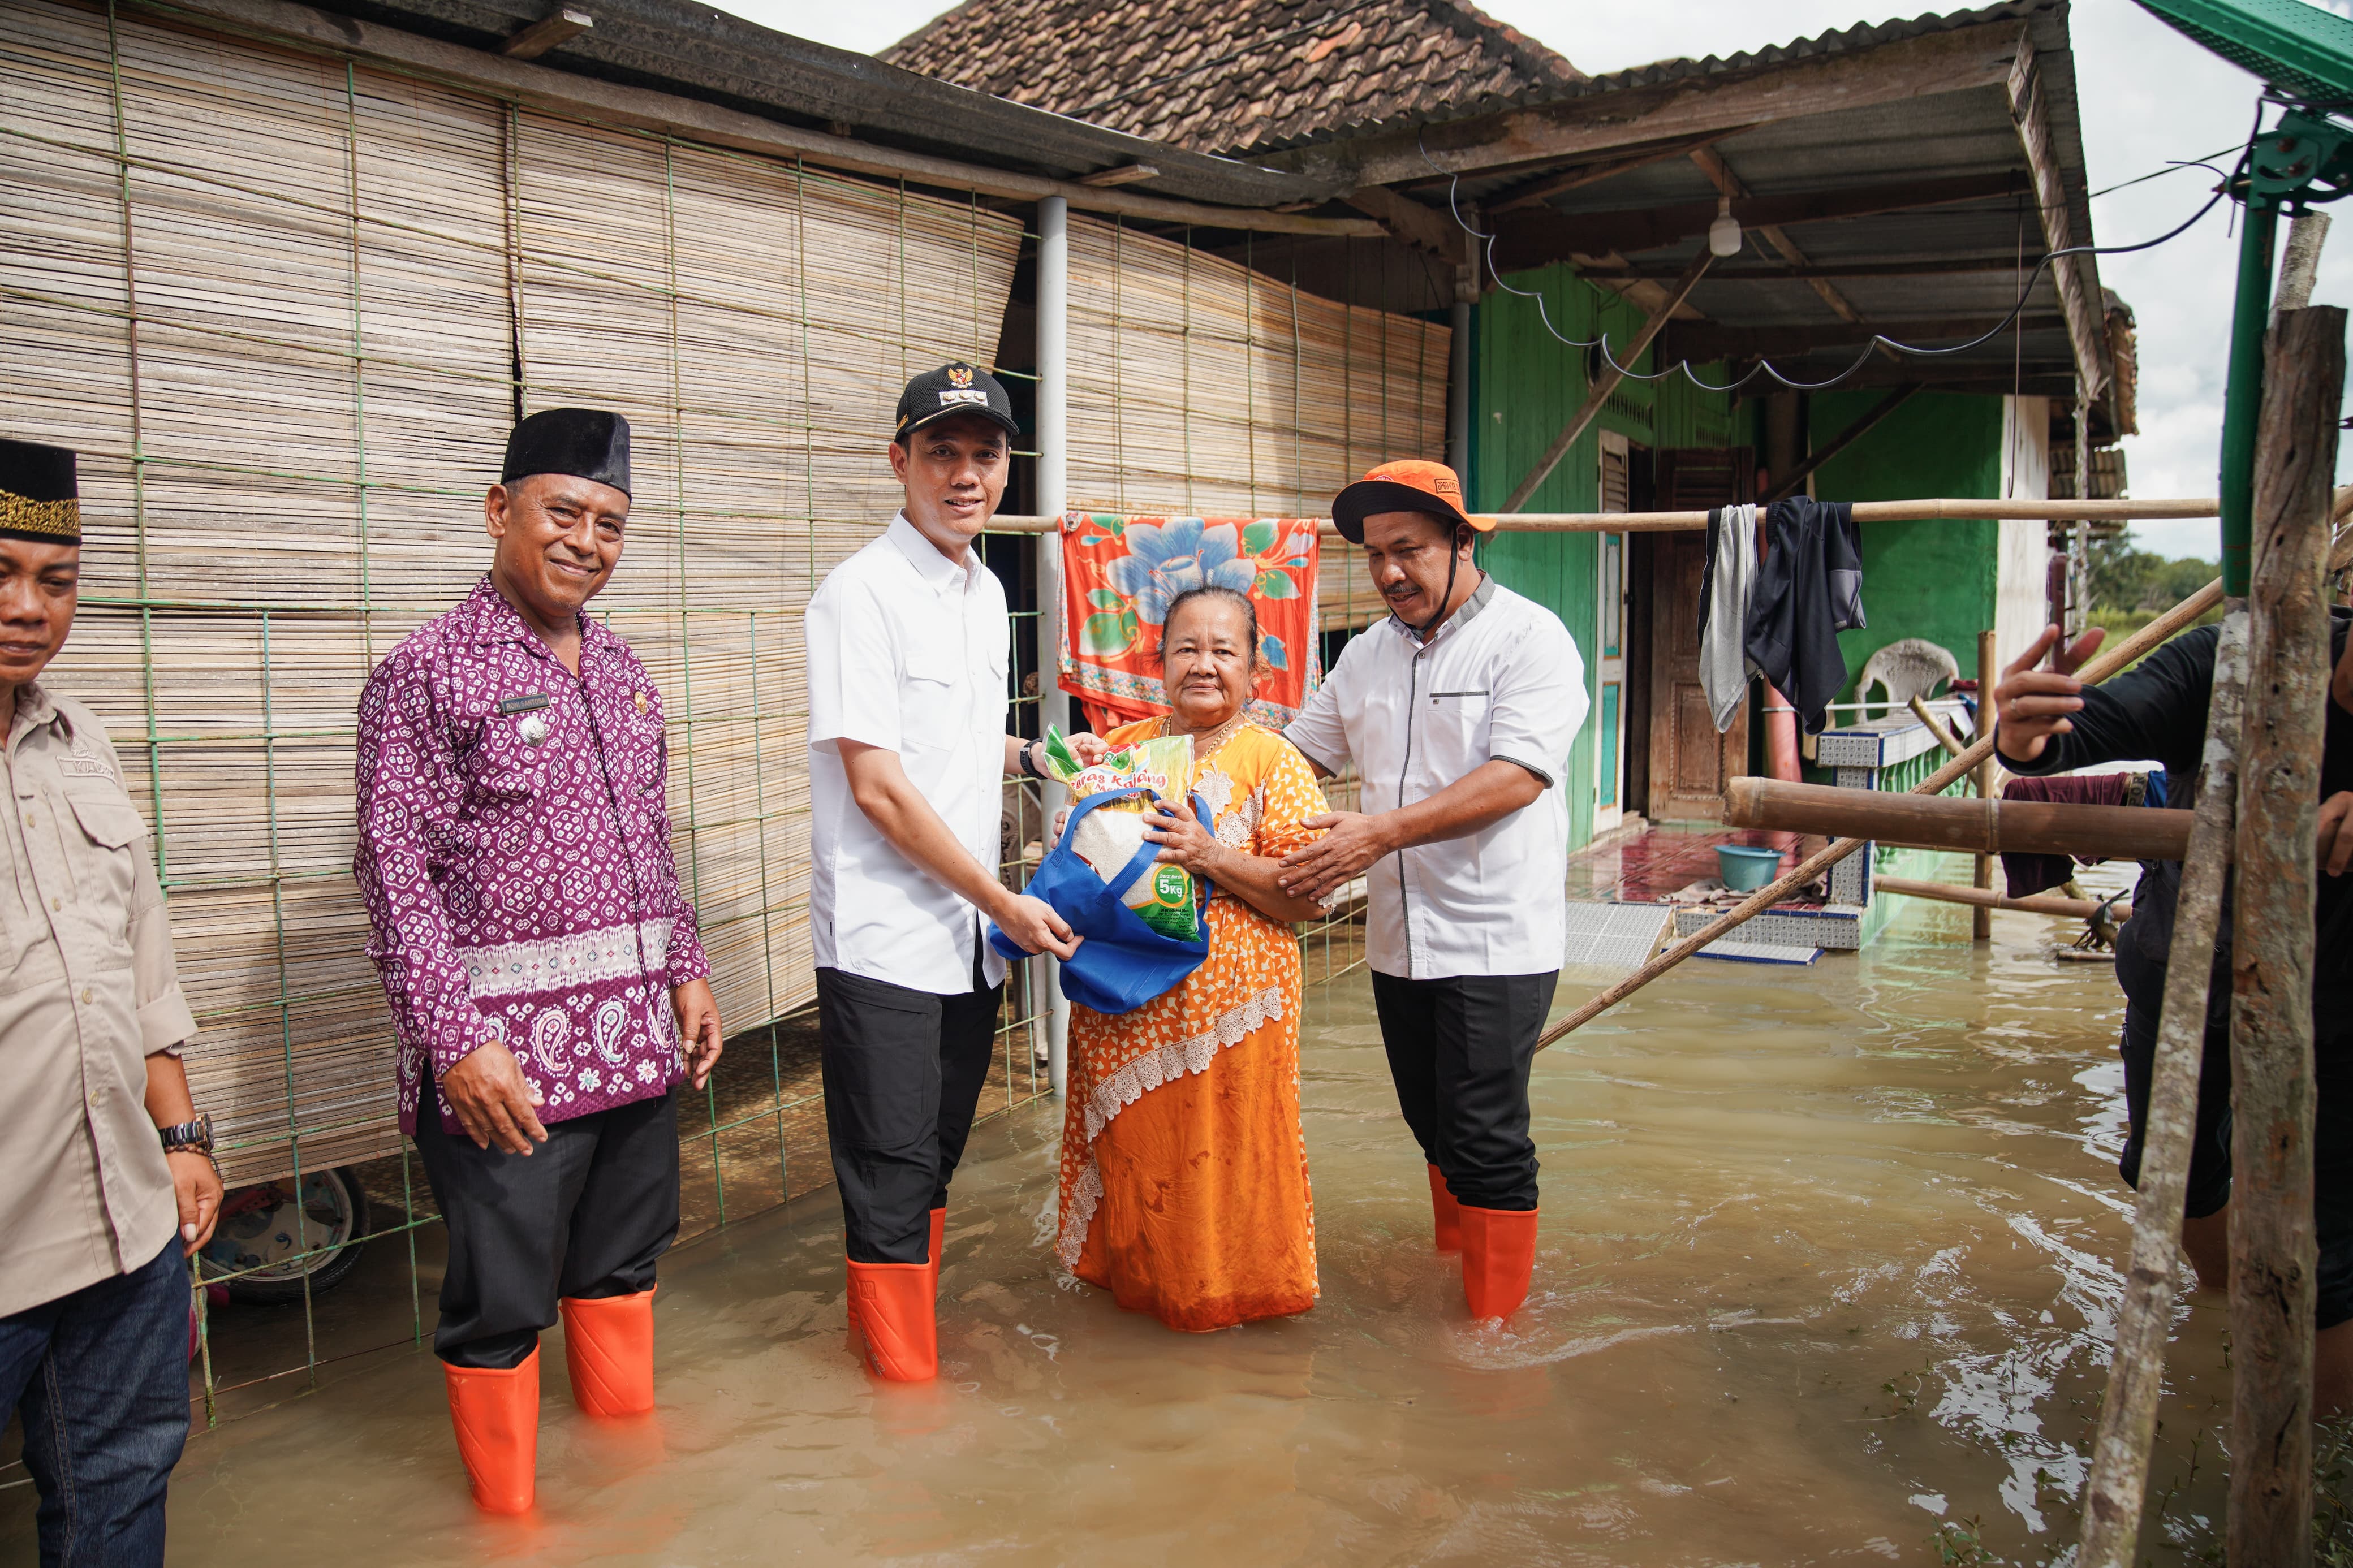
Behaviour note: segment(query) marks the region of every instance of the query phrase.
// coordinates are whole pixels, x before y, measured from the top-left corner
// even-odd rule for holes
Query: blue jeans
[[[166,1487],[188,1432],[187,1352],[188,1276],[177,1236],[147,1265],[0,1321],[0,1409],[17,1408],[25,1432],[24,1458],[39,1493],[38,1533],[43,1568],[159,1568],[164,1558]]]

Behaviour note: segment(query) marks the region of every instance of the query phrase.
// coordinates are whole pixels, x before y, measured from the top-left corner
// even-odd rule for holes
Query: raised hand
[[[2006,758],[2029,763],[2040,758],[2051,737],[2072,732],[2072,715],[2082,710],[2084,683],[2073,675],[2105,640],[2105,630],[2094,627],[2063,648],[2061,627],[2050,625],[2019,659],[2007,666],[1991,696],[1996,726],[1996,750]],[[2049,668],[2035,668],[2047,655],[2051,657]]]

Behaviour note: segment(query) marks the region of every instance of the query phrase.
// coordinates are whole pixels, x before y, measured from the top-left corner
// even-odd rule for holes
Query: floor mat
[[[1570,903],[1567,910],[1567,939],[1562,966],[1631,970],[1640,967],[1658,945],[1672,911],[1670,906],[1653,903]]]

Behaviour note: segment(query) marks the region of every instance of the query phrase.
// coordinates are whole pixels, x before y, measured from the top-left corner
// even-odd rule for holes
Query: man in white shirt
[[[1285,733],[1322,775],[1356,763],[1364,810],[1315,818],[1325,837],[1286,858],[1280,879],[1287,890],[1325,901],[1361,873],[1368,885],[1367,954],[1380,1025],[1403,1114],[1426,1157],[1440,1251],[1461,1251],[1466,1300],[1476,1319],[1507,1319],[1527,1294],[1537,1228],[1537,1160],[1529,1131],[1527,1088],[1535,1046],[1550,1007],[1563,951],[1567,817],[1562,778],[1588,701],[1582,659],[1567,630],[1553,613],[1496,584],[1475,565],[1475,538],[1494,523],[1465,515],[1456,474],[1440,464],[1409,460],[1377,467],[1335,500],[1339,532],[1366,550],[1373,584],[1393,614],[1349,642],[1324,686]]]
[[[936,1375],[935,1291],[946,1194],[990,1063],[1006,964],[981,938],[984,916],[1027,949],[1070,957],[1078,940],[1047,904],[1007,889],[997,879],[1003,775],[1039,773],[1035,745],[1005,733],[1010,630],[1003,588],[971,547],[1002,497],[1017,422],[1002,385],[970,364],[950,364],[912,379],[901,397],[889,458],[906,500],[887,531],[831,572],[806,610],[813,855],[810,905],[828,1131],[845,1215],[849,1315],[876,1375],[906,1382]]]

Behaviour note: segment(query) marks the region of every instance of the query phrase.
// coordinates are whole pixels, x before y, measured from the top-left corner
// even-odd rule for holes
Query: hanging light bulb
[[[1730,213],[1730,196],[1720,196],[1717,215],[1709,226],[1707,233],[1708,246],[1712,254],[1719,258],[1736,256],[1742,247],[1743,237],[1741,226]]]

